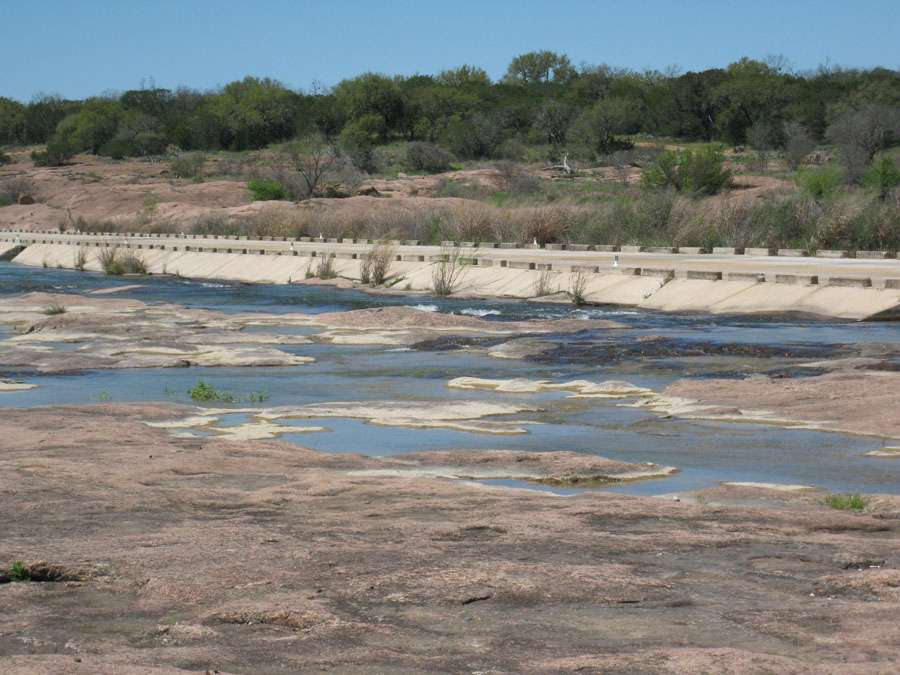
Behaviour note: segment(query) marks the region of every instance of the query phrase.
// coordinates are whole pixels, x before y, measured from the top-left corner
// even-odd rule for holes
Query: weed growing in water
[[[541,297],[550,295],[556,292],[552,284],[553,274],[552,269],[543,269],[535,280],[533,286],[533,290],[535,297]]]
[[[571,279],[571,294],[573,302],[576,306],[581,306],[586,303],[585,294],[589,278],[590,272],[584,269],[579,269],[572,274]]]
[[[112,400],[111,394],[108,390],[104,390],[97,396],[93,397],[89,397],[88,400],[96,402],[104,402]]]
[[[218,390],[200,380],[195,387],[189,390],[188,394],[194,401],[203,402],[221,402],[228,403],[251,402],[262,402],[269,399],[268,395],[263,392],[252,392],[248,395],[235,395],[234,393],[222,390]],[[166,393],[170,393],[169,388]]]

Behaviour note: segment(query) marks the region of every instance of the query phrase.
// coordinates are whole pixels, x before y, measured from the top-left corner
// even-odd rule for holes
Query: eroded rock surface
[[[756,376],[740,380],[727,379],[679,380],[667,388],[661,397],[648,399],[646,404],[657,407],[660,411],[684,417],[713,417],[753,420],[807,423],[822,428],[900,438],[900,373],[884,370],[844,368],[823,375],[801,378],[784,378]]]
[[[871,495],[862,514],[832,510],[815,495],[747,487],[718,487],[705,504],[589,491],[569,498],[436,478],[359,474],[386,464],[360,455],[322,453],[286,442],[175,438],[165,429],[146,426],[196,415],[196,408],[169,404],[101,404],[0,410],[0,507],[6,515],[0,558],[7,569],[19,560],[38,580],[0,584],[0,668],[3,672],[144,673],[195,671],[282,673],[324,668],[344,672],[657,672],[887,673],[897,671],[900,497]]]

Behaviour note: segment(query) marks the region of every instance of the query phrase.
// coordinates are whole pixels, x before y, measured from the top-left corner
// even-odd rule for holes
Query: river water
[[[844,355],[855,342],[900,342],[900,322],[870,323],[665,314],[608,307],[581,308],[520,302],[455,300],[425,296],[386,297],[322,287],[253,285],[162,277],[120,279],[94,274],[0,263],[0,297],[35,291],[75,293],[140,283],[142,287],[118,296],[153,302],[168,302],[225,312],[314,313],[403,304],[440,312],[480,316],[494,322],[543,318],[609,318],[627,325],[627,329],[552,336],[556,349],[531,360],[498,359],[453,349],[445,341],[417,349],[317,344],[278,347],[286,351],[316,358],[315,364],[286,368],[213,368],[101,370],[59,376],[0,369],[0,375],[40,385],[37,389],[0,394],[0,405],[23,407],[98,401],[170,401],[193,403],[185,393],[201,379],[217,389],[239,392],[265,391],[269,400],[248,407],[288,406],[337,401],[410,400],[430,402],[436,406],[453,399],[481,399],[538,405],[543,411],[511,416],[530,432],[522,435],[490,435],[447,430],[426,430],[374,426],[355,419],[332,418],[313,421],[331,432],[287,434],[281,438],[328,452],[352,452],[376,456],[438,449],[487,448],[535,451],[567,450],[635,462],[649,461],[681,468],[680,474],[664,479],[604,488],[642,496],[704,488],[722,480],[803,484],[840,492],[900,492],[900,461],[861,456],[885,443],[881,438],[743,423],[720,423],[663,419],[648,410],[623,406],[621,400],[571,399],[561,392],[522,395],[449,389],[445,384],[457,376],[503,379],[622,380],[659,390],[682,377],[744,377],[758,372],[800,377],[814,372],[802,363]],[[265,327],[265,332],[316,333],[321,328]],[[249,416],[238,412],[224,417],[221,426],[243,423]]]

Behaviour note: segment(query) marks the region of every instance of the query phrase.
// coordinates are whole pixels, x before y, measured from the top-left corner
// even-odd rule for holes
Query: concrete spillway
[[[729,275],[725,281],[721,272],[711,270],[677,279],[672,270],[657,268],[620,268],[616,270],[586,266],[565,266],[559,270],[548,264],[473,258],[466,258],[454,292],[473,296],[524,298],[534,298],[540,286],[544,293],[579,293],[587,303],[637,307],[669,312],[752,313],[798,312],[854,320],[900,319],[900,288],[889,283],[883,288],[874,288],[862,281],[833,278],[821,285],[815,276],[782,275],[765,282],[765,275]],[[246,249],[230,243],[203,250],[184,250],[190,247],[121,247],[140,257],[151,274],[174,274],[186,277],[275,284],[296,283],[315,273],[326,251]],[[32,243],[24,247],[20,242],[0,241],[0,258],[27,265],[102,271],[98,254],[105,248],[64,243]],[[434,284],[435,256],[398,254],[389,269],[390,281],[397,290],[431,291]],[[356,281],[360,280],[360,259],[335,247],[332,263],[336,275]]]

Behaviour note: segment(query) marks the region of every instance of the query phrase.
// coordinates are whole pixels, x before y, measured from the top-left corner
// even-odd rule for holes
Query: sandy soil
[[[144,423],[190,416],[194,408],[173,405],[101,404],[0,411],[0,503],[7,518],[0,553],[5,569],[22,560],[34,581],[0,584],[0,669],[9,673],[153,673],[191,671],[283,673],[325,669],[343,673],[504,672],[729,672],[844,673],[897,672],[900,499],[874,496],[866,513],[839,512],[822,505],[816,495],[730,486],[705,491],[706,504],[592,492],[568,498],[415,475],[364,475],[386,462],[350,454],[329,455],[282,442],[179,438]],[[505,469],[516,457],[467,453],[466,463]],[[553,471],[565,471],[584,462],[559,455]],[[445,456],[417,455],[414,460],[440,465]]]

